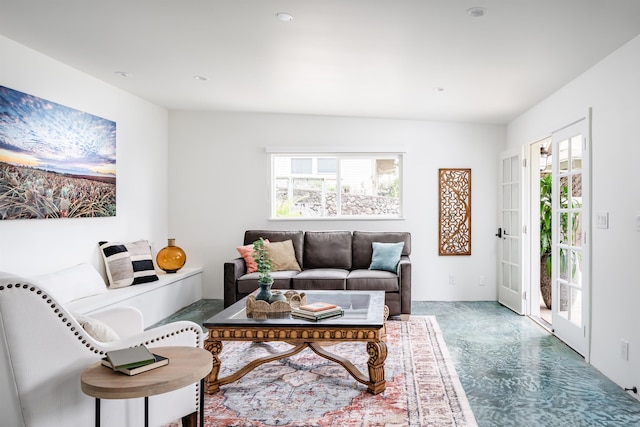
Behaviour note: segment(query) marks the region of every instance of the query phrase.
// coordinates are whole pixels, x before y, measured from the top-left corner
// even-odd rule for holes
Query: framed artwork
[[[0,86],[0,220],[51,218],[92,217],[108,217],[116,215],[116,126],[115,122],[2,86]]]
[[[440,168],[439,173],[439,255],[471,255],[471,169],[448,169]]]

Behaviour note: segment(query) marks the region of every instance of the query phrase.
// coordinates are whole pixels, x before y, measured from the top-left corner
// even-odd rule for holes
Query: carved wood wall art
[[[439,255],[471,255],[471,169],[441,168],[439,172]]]

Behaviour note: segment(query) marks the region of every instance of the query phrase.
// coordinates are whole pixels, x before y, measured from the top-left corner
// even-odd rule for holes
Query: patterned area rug
[[[263,365],[248,374],[239,381],[223,386],[219,392],[205,396],[205,427],[227,427],[231,426],[254,427],[280,426],[287,427],[316,426],[364,427],[383,426],[389,427],[408,426],[477,426],[434,316],[414,316],[408,321],[387,321],[387,341],[388,355],[385,365],[386,391],[377,395],[370,394],[364,385],[354,380],[340,365],[318,356],[309,349],[291,357]],[[225,376],[245,364],[251,358],[281,351],[289,345],[282,343],[225,343],[222,355],[221,376]],[[367,372],[366,343],[343,343],[331,347],[330,352],[349,358],[363,373]]]

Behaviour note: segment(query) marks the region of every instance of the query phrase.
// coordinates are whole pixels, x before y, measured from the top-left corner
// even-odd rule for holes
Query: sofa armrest
[[[136,308],[127,306],[125,307],[118,307],[104,310],[91,314],[91,317],[105,323],[117,333],[119,337],[124,338],[138,334],[144,331],[144,321],[142,312]]]
[[[401,306],[401,314],[406,314],[407,315],[411,313],[411,303],[412,299],[411,292],[411,275],[412,265],[409,256],[402,256],[398,266]]]
[[[237,301],[237,279],[246,273],[246,265],[243,258],[240,257],[224,263],[224,306],[225,308],[231,305]]]

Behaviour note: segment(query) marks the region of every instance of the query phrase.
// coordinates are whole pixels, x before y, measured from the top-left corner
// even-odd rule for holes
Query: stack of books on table
[[[334,304],[322,302],[317,302],[303,305],[296,309],[292,309],[291,313],[293,317],[316,321],[318,320],[342,316],[344,314],[344,310],[340,307]]]
[[[134,375],[154,369],[169,364],[169,359],[163,356],[151,353],[144,345],[106,352],[106,356],[101,361],[102,365],[110,368],[116,371],[129,375]]]

